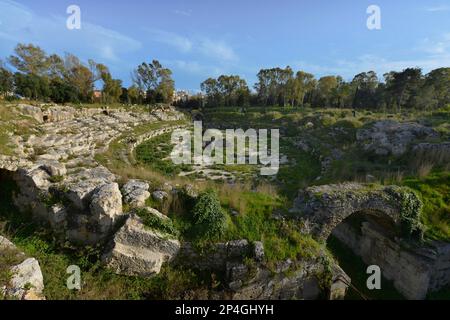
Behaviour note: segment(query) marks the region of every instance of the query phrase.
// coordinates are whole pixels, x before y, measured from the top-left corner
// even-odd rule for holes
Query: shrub
[[[151,213],[146,209],[137,209],[136,213],[142,220],[145,227],[163,232],[163,233],[177,237],[179,236],[179,231],[175,227],[170,219],[164,219],[157,216]]]
[[[212,190],[208,190],[200,194],[192,212],[195,225],[200,237],[205,238],[216,238],[220,236],[224,233],[226,224],[226,218],[218,197],[216,193]]]

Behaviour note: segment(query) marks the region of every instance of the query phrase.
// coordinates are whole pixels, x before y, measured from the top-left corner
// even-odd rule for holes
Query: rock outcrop
[[[146,201],[150,196],[149,189],[149,185],[147,182],[136,180],[129,180],[122,188],[122,192],[124,196],[124,203],[128,204],[135,207],[143,207]]]
[[[62,235],[71,242],[82,244],[97,244],[105,240],[122,214],[122,196],[116,181],[117,177],[97,161],[96,155],[107,150],[112,141],[122,136],[126,139],[132,139],[134,127],[163,120],[170,121],[183,119],[184,115],[170,106],[158,107],[151,113],[127,111],[116,109],[112,110],[64,107],[19,105],[15,110],[36,120],[39,134],[10,138],[16,143],[15,156],[0,156],[0,169],[10,170],[18,188],[14,196],[14,202],[20,211],[31,211],[36,219],[50,225],[55,232]],[[134,206],[143,206],[148,196],[148,185],[129,184],[124,190],[124,203]],[[126,144],[132,152],[135,142],[148,136],[154,137],[172,130],[169,124],[161,129],[149,130],[145,137],[140,136]]]
[[[122,196],[120,192],[119,187],[117,183],[109,183],[111,184],[106,184],[97,188],[93,193],[90,204],[90,212],[95,221],[97,221],[100,229],[100,233],[104,234],[111,231],[117,220],[123,215],[122,206]]]
[[[330,270],[325,270],[324,263],[325,256],[319,256],[314,259],[307,259],[299,261],[288,260],[278,263],[275,270],[268,268],[263,261],[264,249],[262,242],[250,243],[246,240],[236,240],[225,243],[219,243],[204,251],[200,251],[187,242],[183,244],[177,257],[176,262],[195,269],[212,271],[226,275],[224,279],[227,290],[221,298],[226,298],[238,300],[281,300],[301,299],[312,300],[321,297],[336,300],[344,298],[351,279],[335,263]]]
[[[5,287],[0,287],[0,292],[7,297],[24,300],[43,300],[44,298],[43,294],[44,286],[43,276],[38,261],[34,258],[26,258],[25,254],[18,251],[14,244],[0,235],[0,255],[5,255],[7,254],[16,256],[17,260],[22,260],[22,262],[10,267],[11,278]]]
[[[180,248],[179,241],[166,234],[157,230],[145,227],[141,219],[135,215],[131,215],[127,220],[123,227],[116,233],[105,254],[102,258],[106,265],[119,274],[131,275],[148,276],[159,273],[163,263],[171,261],[177,254]]]
[[[417,123],[401,123],[391,120],[384,120],[373,123],[370,127],[359,129],[357,133],[357,140],[364,150],[368,152],[372,152],[377,155],[384,156],[391,155],[400,156],[407,152],[412,143],[419,140],[434,138],[439,137],[438,133],[431,128],[423,126]]]

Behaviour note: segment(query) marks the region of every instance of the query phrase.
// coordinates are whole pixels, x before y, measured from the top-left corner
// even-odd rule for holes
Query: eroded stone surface
[[[112,110],[50,106],[34,106],[20,105],[15,109],[37,121],[36,133],[25,137],[11,136],[11,142],[16,144],[14,156],[0,156],[0,168],[12,171],[19,192],[15,193],[14,200],[20,211],[31,211],[36,219],[49,223],[55,231],[64,235],[70,240],[78,243],[95,244],[104,240],[121,214],[122,201],[116,182],[117,177],[96,161],[96,154],[106,151],[113,140],[123,135],[127,136],[136,126],[163,120],[171,121],[183,119],[184,115],[171,107],[160,106],[150,113],[129,111],[117,109]],[[136,189],[127,195],[125,201],[137,206],[143,206],[149,195],[146,190]],[[153,137],[174,129],[169,126],[156,130],[151,130],[141,137],[135,137],[136,141],[149,136]],[[108,185],[113,189],[98,191],[104,185]],[[136,146],[130,141],[128,152]],[[128,159],[130,155],[125,152],[124,157]]]
[[[394,222],[400,229],[403,227],[402,223],[407,219],[410,223],[411,232],[417,232],[420,237],[422,231],[419,218],[421,206],[421,202],[413,192],[409,189],[396,186],[387,186],[352,183],[342,183],[344,184],[326,185],[310,187],[300,191],[298,196],[294,202],[294,208],[290,211],[299,213],[302,219],[306,220],[312,224],[312,231],[318,238],[323,240],[327,239],[335,227],[352,214],[360,212],[369,212],[375,215],[379,215],[386,216]],[[406,199],[410,203],[418,207],[412,207],[407,217],[402,215],[402,199]]]
[[[178,240],[172,238],[167,235],[156,230],[146,228],[139,217],[132,215],[127,220],[125,224],[116,234],[113,239],[107,252],[103,257],[103,261],[113,270],[118,274],[148,276],[159,273],[163,263],[167,262],[172,260],[178,252],[180,248],[180,244]]]
[[[149,188],[149,184],[146,182],[138,180],[130,180],[122,187],[122,191],[124,196],[124,202],[131,205],[131,206],[140,207],[144,206],[146,201],[150,197]]]
[[[415,123],[401,123],[391,120],[384,120],[376,122],[369,127],[358,130],[357,135],[357,139],[365,151],[369,151],[381,156],[393,155],[398,156],[403,155],[414,141],[421,139],[430,138],[435,138],[439,136],[438,133],[431,128]]]

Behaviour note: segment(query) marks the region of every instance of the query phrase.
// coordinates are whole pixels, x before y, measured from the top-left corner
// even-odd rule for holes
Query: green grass
[[[170,177],[176,176],[183,171],[191,171],[193,166],[187,165],[175,165],[169,158],[173,148],[170,142],[171,138],[171,133],[167,133],[156,137],[141,144],[135,149],[137,163]]]
[[[175,228],[171,220],[169,219],[166,220],[156,216],[156,215],[152,214],[144,208],[140,209],[136,209],[136,213],[143,221],[144,226],[150,229],[153,229],[164,233],[171,236],[176,237],[179,235],[179,231]]]
[[[309,236],[300,233],[298,226],[295,222],[287,220],[277,220],[272,217],[273,211],[280,208],[283,204],[281,200],[264,194],[251,192],[243,192],[240,197],[246,202],[244,212],[241,212],[239,216],[230,218],[228,228],[223,238],[230,239],[246,239],[250,241],[263,241],[267,262],[272,263],[289,259],[310,258],[319,256],[322,246]]]
[[[11,268],[21,263],[25,259],[23,255],[20,255],[20,253],[17,249],[11,248],[4,248],[0,250],[0,288],[8,287],[10,281],[13,275]],[[6,297],[0,290],[0,300],[10,298]]]
[[[214,275],[203,275],[184,268],[164,266],[160,274],[149,278],[120,276],[103,267],[100,260],[101,253],[99,248],[87,247],[74,247],[59,241],[45,229],[31,222],[31,217],[26,214],[22,214],[12,205],[11,196],[15,189],[15,185],[2,173],[0,179],[2,186],[0,190],[0,233],[6,236],[27,256],[36,258],[39,262],[44,278],[44,294],[47,300],[104,300],[127,299],[139,300],[148,299],[185,299],[188,293],[192,295],[191,298],[202,294],[210,288]],[[2,249],[0,253],[0,286],[10,279],[9,267],[19,262],[12,253]],[[66,285],[67,278],[71,276],[65,272],[70,265],[78,265],[81,270],[82,287],[80,291],[68,289]]]
[[[403,184],[417,191],[423,203],[422,222],[426,228],[425,236],[431,239],[449,241],[450,239],[450,172],[442,172],[440,173],[434,173],[422,179],[416,178],[411,178],[403,180]]]

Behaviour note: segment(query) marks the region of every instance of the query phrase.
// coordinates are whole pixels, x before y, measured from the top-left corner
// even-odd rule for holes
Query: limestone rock
[[[195,187],[191,184],[188,184],[184,186],[183,190],[185,195],[193,199],[199,198],[198,197],[199,194]]]
[[[44,122],[43,117],[43,113],[41,109],[41,108],[29,105],[21,104],[20,103],[17,107],[20,111],[22,114],[27,115],[31,117],[40,123]]]
[[[67,172],[66,168],[64,164],[57,161],[48,161],[44,163],[43,163],[41,167],[44,170],[51,176],[63,176],[67,174]]]
[[[162,202],[166,199],[168,198],[168,196],[167,192],[159,190],[152,192],[152,198],[157,201],[161,203]]]
[[[419,139],[433,138],[438,137],[438,133],[431,128],[423,126],[417,123],[401,123],[391,120],[385,120],[376,122],[369,127],[358,130],[356,138],[365,151],[373,152],[377,155],[385,156],[389,155],[400,156],[405,153],[413,142]]]
[[[0,291],[5,295],[24,300],[40,300],[44,299],[43,292],[44,287],[43,276],[38,261],[33,258],[26,259],[25,254],[19,251],[14,244],[4,237],[0,236],[0,251],[9,250],[14,254],[21,263],[13,266],[11,266],[11,278],[7,286],[3,288],[0,287]]]
[[[293,212],[297,212],[304,221],[312,225],[312,233],[322,240],[326,240],[335,227],[352,214],[359,212],[369,212],[374,215],[388,218],[394,224],[401,229],[407,226],[410,232],[421,238],[423,232],[419,215],[422,204],[420,200],[414,192],[408,188],[404,188],[396,186],[388,186],[354,183],[342,183],[344,184],[326,185],[310,187],[300,191],[298,196],[294,201],[294,208],[289,211]],[[410,207],[407,216],[402,215],[402,200],[408,200]]]
[[[145,228],[140,218],[132,214],[127,220],[125,224],[116,234],[103,258],[108,267],[118,274],[131,275],[148,276],[159,273],[163,263],[170,261],[175,257],[180,248],[179,240],[173,239],[158,231]]]
[[[113,225],[117,218],[123,215],[122,206],[122,196],[120,192],[119,187],[117,183],[109,183],[111,184],[106,184],[96,189],[93,194],[90,205],[90,211],[93,216],[98,218],[99,224],[103,232],[107,231]]]
[[[256,261],[261,262],[264,258],[264,247],[262,242],[260,241],[255,241],[254,244],[254,257]]]
[[[145,182],[137,180],[130,180],[122,187],[122,191],[124,196],[124,202],[133,206],[140,207],[144,206],[146,200],[150,197],[150,193],[148,192],[149,184]]]
[[[11,271],[13,275],[10,282],[10,286],[7,290],[7,294],[15,297],[19,299],[29,300],[36,299],[42,300],[44,298],[42,296],[44,287],[43,276],[39,264],[37,260],[33,258],[29,258],[25,260],[25,261],[18,265],[13,267]]]

